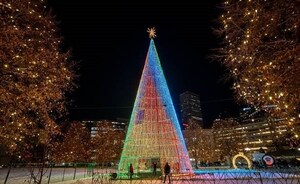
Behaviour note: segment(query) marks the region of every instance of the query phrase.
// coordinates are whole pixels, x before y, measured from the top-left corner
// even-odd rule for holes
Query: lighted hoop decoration
[[[248,167],[250,170],[252,167],[252,163],[247,156],[243,155],[245,154],[241,152],[240,153],[234,156],[232,160],[233,167],[236,169],[238,168],[236,164],[236,160],[238,157],[242,157],[243,158],[247,161]]]
[[[274,163],[274,158],[272,156],[268,155],[264,155],[262,158],[262,159],[267,167],[272,167]]]

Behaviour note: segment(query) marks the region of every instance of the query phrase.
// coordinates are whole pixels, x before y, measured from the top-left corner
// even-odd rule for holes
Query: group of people
[[[165,182],[168,176],[169,182],[170,184],[171,182],[171,176],[170,178],[171,169],[170,165],[168,163],[167,161],[164,167],[164,174],[165,174],[163,183],[165,183]],[[130,162],[129,171],[129,176],[131,180],[134,174],[134,169],[132,164]],[[153,163],[153,174],[156,175],[157,165],[156,163]]]

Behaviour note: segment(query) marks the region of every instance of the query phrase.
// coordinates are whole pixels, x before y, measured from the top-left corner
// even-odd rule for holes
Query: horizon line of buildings
[[[188,128],[191,121],[196,122],[204,131],[206,136],[210,137],[213,142],[215,149],[215,153],[223,149],[219,146],[221,141],[233,139],[242,141],[238,142],[241,152],[256,152],[262,150],[269,152],[275,150],[274,143],[274,136],[282,135],[290,131],[290,127],[283,123],[280,122],[283,120],[270,121],[267,114],[263,111],[258,110],[251,108],[242,108],[239,118],[230,118],[226,120],[223,120],[224,122],[229,121],[234,121],[238,122],[238,124],[230,126],[217,129],[213,127],[206,129],[203,128],[203,123],[200,100],[198,95],[189,91],[186,91],[180,95],[180,103],[181,119],[183,131]],[[95,135],[98,130],[95,129],[95,125],[104,121],[108,121],[112,123],[116,130],[122,130],[126,131],[129,120],[122,118],[117,118],[113,119],[91,120],[86,120],[80,121],[88,125],[91,131],[91,135]],[[215,119],[214,123],[220,122],[222,119]],[[300,130],[299,125],[295,128]]]

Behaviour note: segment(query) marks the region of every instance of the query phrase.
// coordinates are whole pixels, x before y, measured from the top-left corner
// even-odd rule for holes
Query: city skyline
[[[230,83],[222,80],[226,74],[226,68],[208,58],[213,54],[213,49],[218,47],[219,40],[213,33],[213,28],[221,10],[218,7],[218,0],[208,2],[186,3],[155,3],[151,2],[145,3],[118,3],[83,1],[78,2],[68,1],[54,1],[50,0],[48,4],[59,23],[59,27],[65,44],[65,49],[71,49],[74,60],[78,65],[78,88],[69,96],[73,102],[70,109],[72,119],[95,119],[120,117],[129,119],[141,74],[149,39],[146,30],[150,27],[155,27],[157,31],[156,43],[163,68],[177,114],[180,115],[179,95],[187,90],[200,95],[204,123],[209,126],[215,118],[225,111],[235,111],[237,106],[234,101]]]

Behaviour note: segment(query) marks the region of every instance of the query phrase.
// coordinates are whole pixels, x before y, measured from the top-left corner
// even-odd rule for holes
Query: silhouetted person
[[[154,162],[153,165],[153,174],[156,175],[157,164]]]
[[[130,179],[132,179],[134,172],[133,165],[131,164],[130,163],[129,172]]]
[[[169,164],[168,163],[167,161],[164,167],[164,174],[165,172],[164,182],[163,182],[164,184],[168,175],[169,181],[170,184],[171,182],[170,173],[171,169]]]

